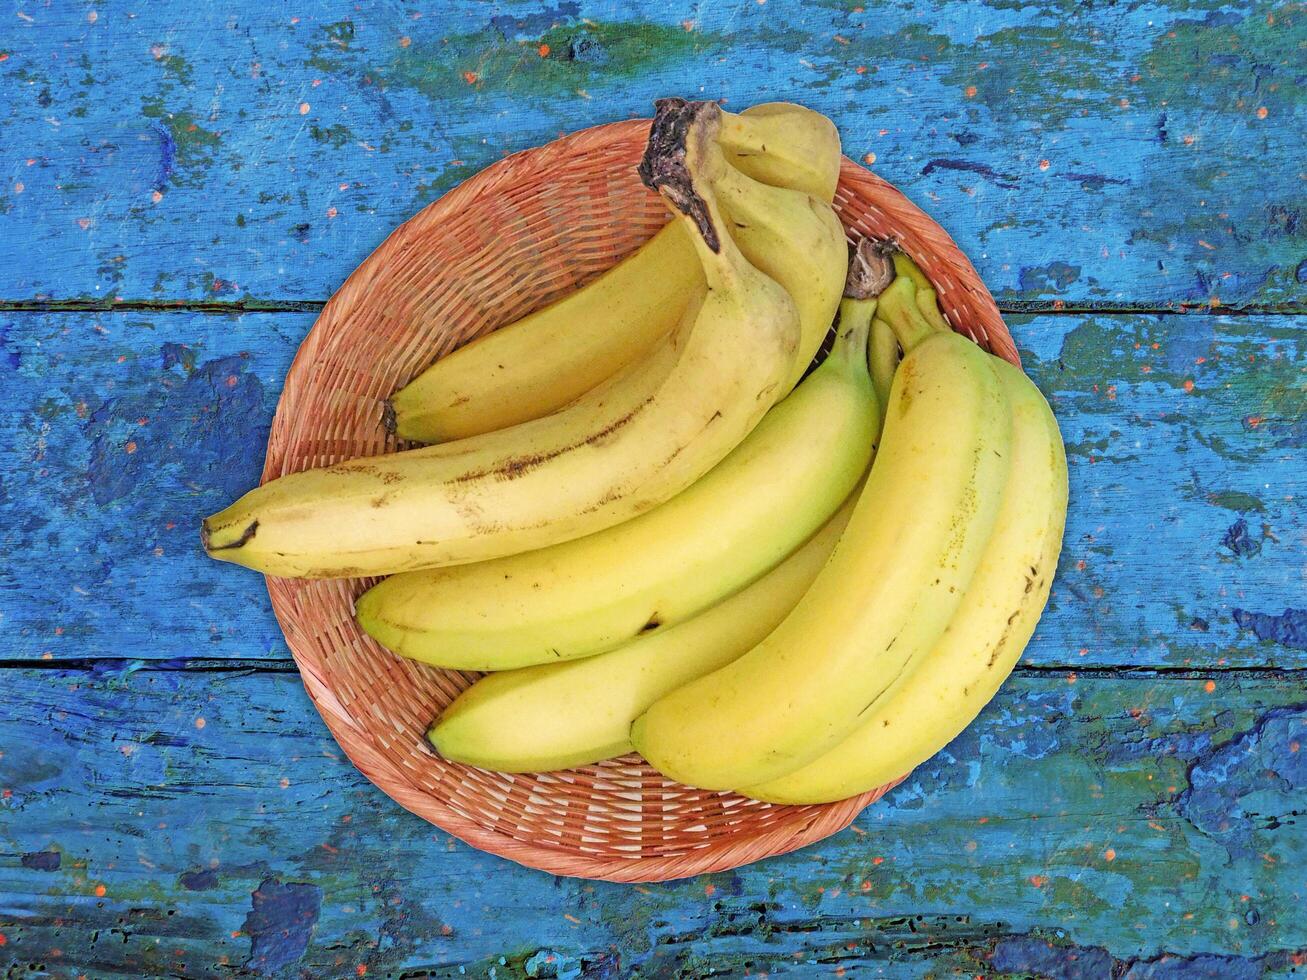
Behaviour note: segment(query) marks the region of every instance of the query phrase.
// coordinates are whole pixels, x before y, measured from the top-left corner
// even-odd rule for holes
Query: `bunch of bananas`
[[[661,99],[639,175],[667,204],[675,219],[640,250],[582,289],[441,359],[391,398],[385,424],[426,447],[295,474],[265,484],[203,523],[208,553],[276,575],[310,577],[390,575],[356,600],[356,618],[365,631],[396,653],[441,667],[488,671],[440,715],[427,736],[445,758],[501,771],[541,771],[588,764],[636,749],[666,776],[706,789],[735,790],[772,803],[815,803],[845,798],[901,776],[949,742],[985,706],[1021,655],[1046,602],[1061,543],[1067,493],[1064,447],[1048,405],[1023,374],[949,329],[929,281],[907,256],[864,238],[850,258],[832,203],[840,162],[839,138],[829,119],[797,105],[769,104],[731,115],[712,103]],[[836,320],[827,357],[808,370]]]

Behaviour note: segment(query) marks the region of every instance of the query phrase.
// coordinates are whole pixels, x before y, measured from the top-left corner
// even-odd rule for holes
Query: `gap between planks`
[[[101,312],[195,313],[225,315],[250,313],[319,312],[326,305],[324,300],[263,300],[253,299],[234,301],[77,299],[55,300],[28,299],[24,300],[0,300],[0,312],[74,313]],[[1008,300],[998,302],[999,311],[1005,315],[1205,315],[1294,316],[1307,315],[1307,303],[1253,304],[1229,306],[1206,303],[1110,302]]]
[[[81,671],[103,675],[140,671],[206,673],[259,673],[278,674],[295,673],[299,670],[291,658],[264,659],[240,658],[225,659],[155,660],[86,657],[82,658],[54,658],[46,660],[0,659],[0,670],[38,670]],[[1073,676],[1078,678],[1203,680],[1215,675],[1242,677],[1253,679],[1276,679],[1293,680],[1307,684],[1307,668],[1290,668],[1228,665],[1197,668],[1186,666],[1107,666],[1085,667],[1068,664],[1020,665],[1012,672],[1016,677]]]

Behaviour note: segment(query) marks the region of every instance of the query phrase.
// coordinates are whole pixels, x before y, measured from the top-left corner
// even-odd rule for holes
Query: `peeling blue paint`
[[[1307,649],[1307,609],[1288,608],[1280,615],[1267,614],[1236,608],[1231,612],[1234,620],[1241,629],[1250,630],[1261,640],[1274,642],[1300,649]]]
[[[276,971],[295,963],[304,955],[319,917],[322,903],[322,888],[306,883],[282,883],[275,879],[265,879],[251,895],[251,910],[244,920],[242,931],[250,937],[251,947],[245,966],[266,973]]]

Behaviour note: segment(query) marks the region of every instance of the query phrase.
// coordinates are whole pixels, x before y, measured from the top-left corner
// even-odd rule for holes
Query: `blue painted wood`
[[[0,962],[40,963],[56,976],[214,976],[242,967],[309,977],[398,976],[409,970],[505,977],[543,976],[550,955],[560,976],[704,975],[710,965],[726,976],[841,967],[855,975],[1106,977],[1113,962],[1132,977],[1289,976],[1307,954],[1307,920],[1300,915],[1307,844],[1296,815],[1307,787],[1307,706],[1301,689],[1277,680],[1223,675],[1211,691],[1202,678],[1022,677],[1012,683],[972,729],[843,833],[804,851],[732,872],[640,887],[559,879],[512,866],[453,841],[383,798],[339,756],[293,674],[103,673],[28,670],[8,672],[9,737],[0,760]]]
[[[28,555],[43,575],[12,567],[0,570],[0,637],[11,660],[106,657],[171,661],[286,657],[259,575],[206,560],[198,548],[197,523],[257,482],[266,434],[285,370],[311,318],[305,314],[222,316],[175,312],[127,314],[0,314],[0,373],[10,410],[0,427],[0,551]],[[1307,563],[1307,469],[1300,465],[1307,442],[1307,337],[1292,317],[1096,315],[1014,317],[1011,325],[1029,368],[1061,418],[1071,466],[1072,495],[1066,547],[1048,613],[1026,660],[1037,665],[1304,666],[1307,642],[1293,617],[1307,616],[1299,570]]]
[[[888,977],[1290,977],[1307,966],[1303,905],[1307,596],[1303,589],[1307,355],[1303,316],[1155,316],[1123,311],[1199,304],[1300,314],[1307,306],[1301,155],[1304,23],[1301,5],[1182,0],[1121,5],[944,0],[889,7],[850,0],[647,6],[628,0],[457,0],[429,7],[308,2],[277,4],[20,4],[0,14],[0,650],[0,966],[15,976],[749,976],[787,972]],[[952,230],[1007,309],[1095,307],[1095,312],[1010,318],[1028,367],[1057,410],[1069,447],[1073,494],[1065,554],[1049,611],[1017,675],[974,727],[845,833],[816,847],[732,873],[640,889],[554,879],[475,852],[396,808],[346,763],[302,693],[257,577],[201,557],[194,523],[255,481],[280,382],[317,304],[398,221],[499,156],[583,125],[645,113],[656,94],[720,97],[733,109],[768,97],[801,100],[835,117],[853,157],[867,158]],[[22,311],[42,301],[124,299],[134,307],[109,313]],[[290,312],[215,315],[284,301]]]
[[[951,230],[1004,302],[1268,304],[1302,311],[1307,294],[1301,161],[1303,12],[1295,4],[1202,0],[1094,5],[937,0],[903,5],[775,0],[689,6],[622,1],[443,2],[437,10],[310,0],[297,4],[30,4],[0,30],[0,298],[323,299],[400,220],[500,156],[586,125],[649,113],[652,99],[666,94],[720,98],[736,109],[768,98],[801,100],[836,119],[850,155],[873,164]]]

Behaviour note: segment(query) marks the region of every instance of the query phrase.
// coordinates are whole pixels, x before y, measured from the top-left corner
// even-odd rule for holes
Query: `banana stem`
[[[900,359],[900,354],[898,340],[890,327],[883,319],[876,317],[871,324],[869,348],[869,358],[872,383],[882,410],[882,417],[887,410],[892,380]]]
[[[916,299],[917,305],[924,318],[938,330],[951,330],[952,328],[944,317],[938,303],[937,292],[932,288],[918,288]]]
[[[660,194],[673,214],[687,223],[710,288],[725,288],[737,278],[737,271],[745,261],[726,229],[726,222],[713,185],[731,170],[717,141],[723,113],[715,103],[671,98],[658,100],[648,143],[637,172],[646,186]]]
[[[932,289],[933,285],[929,279],[909,256],[901,251],[895,251],[892,257],[896,274],[910,278],[918,290]]]
[[[858,299],[847,297],[840,302],[837,335],[830,354],[831,358],[838,358],[847,363],[860,365],[865,369],[868,362],[868,340],[877,304],[877,299]]]
[[[881,295],[879,308],[880,316],[893,332],[904,352],[909,352],[928,337],[939,331],[924,317],[915,302],[915,286],[907,275],[899,275]]]

